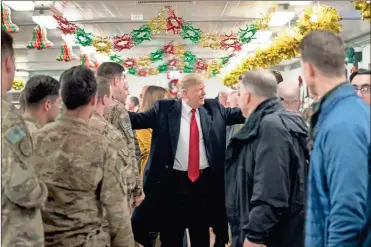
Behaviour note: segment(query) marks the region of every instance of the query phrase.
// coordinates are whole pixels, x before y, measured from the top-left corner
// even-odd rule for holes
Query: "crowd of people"
[[[260,70],[245,71],[233,92],[222,92],[214,99],[206,98],[204,78],[199,74],[186,74],[178,84],[178,96],[174,97],[164,88],[153,85],[144,87],[138,97],[129,97],[129,83],[123,66],[113,62],[103,62],[95,73],[85,66],[74,66],[62,73],[59,80],[43,75],[32,76],[27,82],[20,98],[21,110],[5,99],[13,83],[15,71],[15,57],[12,37],[3,30],[1,36],[2,71],[2,247],[35,246],[133,247],[138,246],[186,247],[210,247],[210,233],[214,233],[213,247],[347,247],[371,247],[370,122],[370,70],[360,69],[352,74],[348,80],[344,74],[345,46],[340,36],[324,31],[313,31],[302,39],[300,49],[304,80],[314,101],[310,108],[310,118],[302,117],[299,87],[285,80],[278,71]]]

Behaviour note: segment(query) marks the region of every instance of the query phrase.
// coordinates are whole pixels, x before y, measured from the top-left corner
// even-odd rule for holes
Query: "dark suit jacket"
[[[147,202],[152,201],[148,204],[160,206],[167,194],[168,185],[168,181],[167,177],[171,175],[171,171],[173,166],[179,137],[182,106],[182,101],[178,99],[158,100],[149,111],[142,113],[129,113],[130,118],[133,129],[144,129],[151,128],[153,129],[151,146],[149,158],[144,173],[144,191]],[[206,99],[204,105],[199,110],[201,125],[208,162],[213,172],[215,184],[215,193],[218,199],[215,202],[215,208],[218,211],[224,210],[221,214],[225,214],[224,200],[224,166],[226,146],[226,126],[243,123],[245,120],[239,108],[225,108],[215,99]]]

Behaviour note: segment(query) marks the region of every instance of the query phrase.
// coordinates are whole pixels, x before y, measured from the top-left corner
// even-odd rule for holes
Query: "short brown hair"
[[[101,98],[106,95],[107,96],[109,96],[111,91],[111,85],[110,81],[106,78],[98,76],[96,77],[97,83],[97,97],[100,98]]]
[[[303,62],[312,64],[320,71],[326,76],[332,77],[333,76],[344,76],[345,47],[345,45],[341,37],[333,33],[326,31],[312,31],[304,37],[300,45],[301,58]]]
[[[196,73],[192,73],[184,76],[178,84],[177,86],[178,86],[179,91],[182,91],[187,89],[192,86],[203,82],[204,81],[204,77],[203,79],[202,75]]]
[[[113,80],[116,77],[118,77],[122,75],[122,74],[125,70],[123,66],[115,62],[103,62],[98,68],[97,72],[97,76],[103,77],[109,79],[109,80]]]

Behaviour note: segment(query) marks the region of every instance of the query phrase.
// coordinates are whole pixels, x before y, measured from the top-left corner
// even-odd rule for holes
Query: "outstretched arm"
[[[136,113],[132,112],[129,112],[129,115],[131,123],[133,129],[148,129],[148,128],[152,129],[155,127],[156,123],[156,119],[159,109],[159,105],[158,100],[152,107],[151,109],[145,112]]]

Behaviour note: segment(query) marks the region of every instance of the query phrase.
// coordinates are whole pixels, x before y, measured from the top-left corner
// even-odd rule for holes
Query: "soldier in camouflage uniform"
[[[36,159],[35,165],[38,175],[46,184],[49,190],[48,200],[42,213],[44,224],[46,245],[56,247],[69,246],[100,247],[104,246],[121,247],[134,247],[134,242],[130,219],[130,210],[127,203],[126,189],[127,185],[124,176],[126,164],[119,156],[115,149],[98,133],[88,126],[88,121],[95,108],[97,86],[93,71],[83,66],[75,66],[63,73],[61,95],[66,109],[61,118],[55,122],[47,125],[35,133]]]
[[[122,138],[126,140],[126,145],[129,151],[129,155],[132,162],[131,163],[133,178],[136,182],[132,191],[131,194],[136,205],[137,205],[142,201],[143,197],[142,183],[139,175],[139,171],[135,153],[135,147],[134,136],[129,117],[128,112],[125,106],[126,99],[129,93],[128,84],[126,77],[124,73],[124,68],[120,65],[116,63],[112,62],[105,62],[100,65],[97,72],[97,76],[106,78],[111,82],[113,93],[113,103],[109,107],[105,113],[104,118],[116,128],[121,132]]]
[[[2,232],[1,245],[8,247],[28,246],[33,247],[40,247],[44,246],[44,233],[40,210],[47,197],[47,189],[44,183],[40,182],[36,175],[33,167],[31,163],[33,154],[33,147],[29,132],[19,111],[9,102],[5,100],[7,91],[11,90],[15,71],[13,43],[12,36],[1,30],[2,73],[2,155],[1,170],[2,174],[1,185],[1,216]]]
[[[111,105],[112,97],[112,89],[109,80],[105,78],[101,77],[97,77],[98,91],[98,99],[95,111],[89,121],[90,126],[97,131],[107,139],[117,150],[119,155],[123,160],[127,164],[131,164],[132,162],[126,140],[123,136],[121,132],[106,120],[103,116],[106,109]],[[136,185],[135,174],[133,174],[133,169],[129,167],[125,167],[125,171],[124,176],[127,182],[126,183],[128,187],[129,202],[129,206],[135,206],[131,205],[133,197],[132,192],[136,190]]]
[[[43,127],[46,123],[55,121],[59,111],[60,105],[61,100],[59,95],[60,85],[59,81],[50,76],[37,75],[30,78],[27,82],[24,90],[23,91],[23,96],[25,101],[26,107],[24,115],[24,118],[31,135],[37,130]]]

